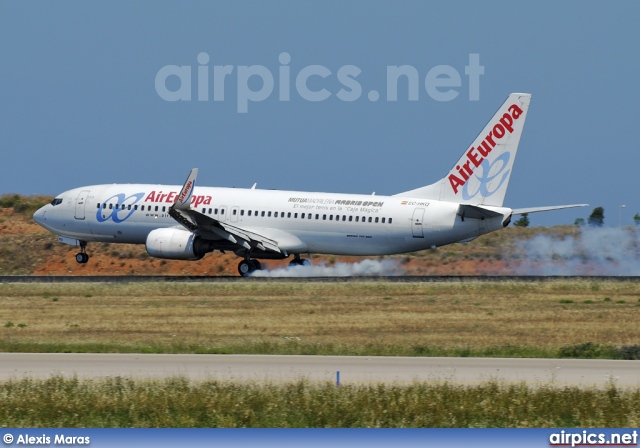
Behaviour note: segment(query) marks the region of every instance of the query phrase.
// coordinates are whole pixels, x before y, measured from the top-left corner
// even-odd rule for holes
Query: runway
[[[540,359],[384,357],[243,355],[139,354],[50,354],[0,353],[0,380],[26,378],[45,379],[55,375],[84,379],[122,376],[137,379],[160,379],[175,376],[182,376],[192,380],[227,380],[245,382],[275,382],[292,381],[304,378],[310,381],[323,381],[336,382],[339,371],[341,384],[385,383],[390,384],[408,384],[414,382],[447,382],[453,384],[476,384],[493,380],[508,383],[524,382],[533,386],[555,386],[604,387],[613,384],[619,387],[640,387],[640,364],[636,361],[606,360]]]
[[[498,276],[346,276],[324,277],[251,277],[229,276],[194,276],[134,275],[100,276],[96,275],[82,276],[67,275],[57,276],[30,276],[0,276],[0,283],[138,283],[153,282],[176,283],[243,283],[252,282],[256,283],[285,282],[291,283],[304,282],[338,283],[359,282],[423,283],[447,283],[488,282],[495,283],[516,282],[533,283],[562,281],[621,282],[640,282],[640,276]]]

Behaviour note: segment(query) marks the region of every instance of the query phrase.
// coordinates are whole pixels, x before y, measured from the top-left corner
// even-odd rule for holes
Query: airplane
[[[512,93],[448,173],[436,183],[390,196],[271,190],[232,188],[196,187],[198,168],[192,169],[183,185],[120,184],[84,186],[63,192],[32,215],[36,222],[58,236],[58,242],[79,246],[80,252],[75,256],[78,263],[88,263],[87,244],[93,242],[145,244],[149,256],[177,260],[199,260],[212,251],[231,251],[241,258],[237,270],[242,277],[262,268],[259,260],[292,258],[290,266],[311,264],[302,254],[322,254],[364,256],[377,256],[413,252],[459,242],[466,242],[507,226],[514,215],[582,206],[586,204],[511,209],[503,206],[505,196],[531,98],[528,93]]]

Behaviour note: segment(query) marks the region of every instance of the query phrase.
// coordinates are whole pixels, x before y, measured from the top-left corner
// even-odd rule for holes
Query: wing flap
[[[279,247],[278,242],[253,231],[231,225],[227,223],[222,223],[218,222],[218,224],[224,228],[228,232],[232,234],[237,235],[246,240],[251,242],[256,248],[261,249],[257,246],[261,246],[263,250],[270,250],[278,253],[282,252]]]

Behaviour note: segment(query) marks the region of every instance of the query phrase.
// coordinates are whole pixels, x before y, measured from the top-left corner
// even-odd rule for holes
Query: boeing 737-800
[[[145,244],[148,253],[153,257],[182,260],[198,260],[213,250],[232,251],[242,259],[237,270],[244,276],[262,267],[257,259],[284,259],[293,255],[290,265],[308,264],[301,254],[368,255],[385,255],[412,252],[458,242],[464,242],[507,226],[512,215],[587,205],[579,204],[511,210],[503,203],[531,98],[530,94],[512,93],[447,175],[434,184],[390,196],[266,190],[231,188],[196,187],[197,168],[192,170],[182,188],[177,185],[122,184],[85,186],[64,192],[34,214],[35,221],[58,236],[60,242],[80,246],[76,259],[77,263],[88,263],[87,244],[93,242]]]

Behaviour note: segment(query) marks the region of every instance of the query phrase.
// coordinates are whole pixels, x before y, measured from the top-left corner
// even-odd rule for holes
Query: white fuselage
[[[382,255],[411,252],[475,238],[503,227],[512,212],[509,208],[489,207],[500,216],[484,219],[463,219],[458,213],[459,203],[402,197],[230,188],[196,187],[191,200],[191,208],[218,221],[236,226],[272,238],[288,254],[313,253],[343,255]],[[103,242],[144,244],[150,232],[159,228],[182,227],[167,213],[182,187],[174,185],[114,184],[87,186],[67,191],[57,196],[57,204],[44,206],[34,214],[34,219],[48,230],[61,236],[87,242]]]

